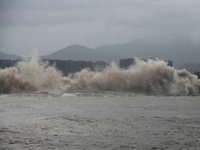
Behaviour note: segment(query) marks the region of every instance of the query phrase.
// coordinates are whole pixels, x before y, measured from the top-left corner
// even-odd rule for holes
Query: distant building
[[[136,64],[136,59],[134,58],[129,58],[125,59],[120,59],[120,60],[119,64],[120,68],[127,69],[131,66]],[[164,60],[167,64],[169,66],[173,67],[173,61],[169,60]],[[149,58],[151,59],[156,61],[157,60],[153,58]],[[145,59],[141,59],[139,60],[148,61]]]
[[[102,71],[107,65],[108,67],[108,64],[102,61],[98,61],[94,62],[90,61],[83,61],[67,60],[45,60],[43,61],[48,61],[50,66],[54,65],[58,70],[62,71],[62,73],[66,76],[71,76],[71,74],[73,74],[87,68],[91,70],[92,71]]]
[[[67,76],[73,74],[82,70],[83,69],[87,68],[93,71],[102,71],[108,64],[102,61],[93,62],[91,61],[83,61],[65,60],[50,60],[46,59],[41,61],[49,62],[47,63],[51,66],[56,66],[54,67],[63,73],[63,75]],[[3,69],[14,66],[21,60],[0,60],[0,69]]]
[[[96,71],[102,71],[107,65],[108,67],[108,63],[101,61],[97,61],[93,63],[93,70]]]
[[[127,69],[132,65],[134,65],[136,63],[135,58],[129,58],[125,59],[120,59],[120,64],[119,62],[120,68]]]
[[[171,60],[164,60],[166,61],[168,66],[173,67],[173,61]]]
[[[82,69],[89,68],[91,70],[93,70],[93,62],[91,61],[82,61],[66,60],[45,60],[43,61],[48,61],[51,66],[53,65],[59,70],[66,76],[69,74],[81,71]]]
[[[166,62],[168,66],[173,67],[173,61],[171,60],[162,60]],[[156,61],[156,59],[152,58],[148,58],[154,60]],[[147,61],[146,59],[145,61]]]
[[[13,66],[18,62],[21,60],[0,60],[0,69],[3,69],[8,68]]]

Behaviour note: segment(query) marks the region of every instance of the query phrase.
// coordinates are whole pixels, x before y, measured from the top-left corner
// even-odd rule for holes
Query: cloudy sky
[[[0,51],[17,54],[22,56],[29,55],[34,48],[39,49],[41,55],[50,53],[73,44],[78,44],[93,48],[102,45],[122,43],[132,41],[138,39],[145,39],[153,41],[160,42],[170,39],[188,38],[190,40],[194,43],[198,43],[200,40],[200,0],[0,0]]]

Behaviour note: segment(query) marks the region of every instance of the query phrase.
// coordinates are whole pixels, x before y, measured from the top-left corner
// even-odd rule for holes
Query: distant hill
[[[144,41],[134,41],[132,42],[122,44],[118,44],[109,46],[103,46],[93,49],[78,45],[74,45],[64,48],[53,53],[49,55],[43,56],[42,57],[42,58],[49,59],[54,59],[69,60],[69,59],[73,60],[77,60],[96,61],[101,60],[109,63],[113,61],[117,63],[120,61],[118,60],[122,58],[135,57],[144,57],[149,58],[150,56],[153,57],[153,55],[149,53],[151,48],[156,46],[149,46],[150,44],[143,45],[146,43],[141,43]]]
[[[120,60],[118,59],[127,58],[131,58],[135,57],[142,58],[159,58],[160,55],[156,55],[156,54],[155,50],[158,49],[156,44],[147,42],[148,41],[142,40],[137,40],[129,42],[126,43],[113,45],[103,46],[98,47],[94,50],[107,53],[108,57],[109,55],[111,60],[117,62]],[[163,59],[162,57],[161,59]]]
[[[49,55],[43,56],[42,57],[42,58],[47,59],[52,59],[69,60],[77,60],[90,61],[94,61],[104,59],[101,57],[103,57],[98,51],[94,51],[94,49],[91,49],[83,46],[77,45],[74,45],[67,47],[57,51]]]
[[[79,45],[73,45],[54,52],[54,53],[44,56],[40,56],[44,59],[70,60],[96,61],[100,60],[109,63],[113,61],[118,64],[120,59],[127,58],[131,58],[135,57],[148,59],[149,58],[156,58],[168,60],[172,60],[175,68],[185,68],[192,71],[199,67],[195,63],[189,64],[185,64],[188,62],[197,62],[197,64],[200,64],[199,55],[200,57],[200,45],[192,43],[189,39],[182,39],[170,40],[158,43],[151,42],[141,39],[136,40],[129,42],[120,44],[110,45],[106,45],[95,48],[94,49]],[[20,59],[21,57],[14,55],[6,54],[0,51],[0,59]]]
[[[7,54],[3,52],[0,51],[0,59],[9,60],[18,60],[22,58],[22,57],[12,54]]]
[[[169,41],[169,40],[161,43],[157,43],[149,42],[145,40],[136,40],[129,42],[120,44],[112,45],[106,45],[98,47],[94,49],[93,49],[78,45],[74,45],[64,48],[49,55],[41,57],[43,58],[50,59],[73,60],[76,60],[95,61],[101,60],[109,63],[113,61],[117,63],[119,62],[119,59],[124,58],[131,58],[136,57],[149,59],[147,58],[156,58],[168,60],[172,60],[175,67],[178,68],[183,65],[187,62],[200,62],[199,58],[200,54],[200,45],[195,45],[188,40],[186,39],[178,39],[180,40]]]
[[[96,50],[104,51],[105,52],[109,52],[114,60],[118,60],[120,58],[129,58],[133,57],[146,58],[146,59],[151,58],[157,58],[161,59],[172,60],[174,63],[174,67],[178,68],[187,62],[200,62],[199,58],[200,54],[200,45],[196,45],[190,42],[190,40],[186,39],[170,40],[158,43],[149,42],[145,40],[139,39],[141,40],[137,40],[126,43],[107,46],[105,46],[97,47]]]

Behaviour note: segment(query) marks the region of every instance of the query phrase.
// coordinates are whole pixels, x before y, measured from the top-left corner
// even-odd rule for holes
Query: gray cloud
[[[20,55],[27,55],[31,50],[34,47],[41,49],[41,54],[47,54],[54,51],[72,44],[80,44],[91,47],[95,47],[100,45],[107,44],[121,43],[138,39],[149,39],[155,41],[162,41],[173,38],[176,39],[186,37],[194,43],[198,44],[200,37],[200,12],[199,8],[200,4],[200,0],[137,0],[57,0],[0,0],[0,50],[5,52],[16,53]]]

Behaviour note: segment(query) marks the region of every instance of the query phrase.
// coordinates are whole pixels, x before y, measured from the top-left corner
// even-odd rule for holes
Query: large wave
[[[113,63],[100,72],[96,72],[85,69],[75,74],[75,78],[64,77],[60,71],[56,70],[54,66],[49,66],[47,62],[46,63],[34,58],[28,60],[24,60],[16,64],[16,66],[0,70],[0,93],[7,93],[30,92],[34,92],[38,91],[47,92],[56,92],[62,94],[62,93],[78,91],[82,90],[85,91],[97,90],[104,91],[126,91],[136,93],[151,95],[200,95],[200,81],[196,76],[185,70],[177,70],[172,67],[168,66],[165,61],[157,60],[151,60],[151,59],[147,61],[137,60],[135,65],[125,70],[120,68]]]

